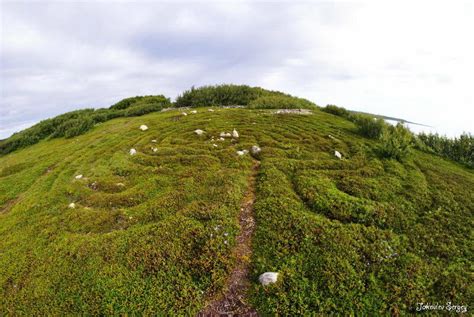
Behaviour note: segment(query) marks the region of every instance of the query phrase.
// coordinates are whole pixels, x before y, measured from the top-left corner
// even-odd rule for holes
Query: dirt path
[[[231,273],[229,278],[226,283],[223,293],[217,298],[208,304],[197,316],[258,316],[257,312],[247,303],[245,297],[250,284],[249,277],[249,263],[252,255],[251,240],[255,227],[255,222],[253,214],[253,206],[255,199],[255,190],[256,176],[260,165],[260,161],[255,161],[253,166],[252,173],[248,182],[249,185],[242,204],[239,216],[240,232],[236,239],[236,245],[234,249],[234,253],[236,257],[236,264]]]

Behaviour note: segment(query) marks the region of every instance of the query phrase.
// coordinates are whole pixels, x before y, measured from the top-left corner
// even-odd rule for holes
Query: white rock
[[[198,112],[195,110],[190,111],[191,114],[195,114]]]
[[[204,134],[204,131],[200,129],[196,129],[194,132],[195,133],[200,136],[200,135]]]
[[[150,141],[153,143],[157,143],[157,141],[158,140],[154,139]]]
[[[255,155],[261,152],[261,148],[259,146],[255,145],[253,147],[252,145],[251,152],[254,156]]]
[[[217,140],[221,141],[225,141],[226,140],[222,137],[221,137]]]
[[[232,136],[232,137],[237,138],[239,137],[239,134],[236,129],[233,129]]]
[[[342,159],[342,154],[336,150],[335,153],[334,153],[337,158]]]
[[[214,112],[214,110],[212,109],[208,109],[209,112]]]
[[[231,133],[221,132],[220,135],[220,137],[230,137],[233,135]]]
[[[135,155],[137,153],[136,149],[132,148],[131,148],[129,152],[130,155]]]
[[[140,130],[144,131],[148,130],[148,127],[145,125],[141,125],[140,128]]]
[[[116,186],[120,187],[124,187],[126,185],[122,183],[116,183]]]
[[[68,206],[69,208],[74,209],[76,207],[75,203],[70,203]]]
[[[246,154],[245,150],[241,151],[237,151],[236,153],[240,156],[242,156]]]
[[[269,284],[277,282],[278,277],[279,273],[275,272],[265,272],[259,276],[259,282],[264,286],[268,285]]]
[[[75,179],[80,179],[84,176],[81,174],[77,175],[76,174]]]
[[[154,148],[153,146],[152,151],[156,153],[158,150],[155,146]]]
[[[182,112],[183,117],[184,116],[185,116],[189,115],[185,112]]]
[[[218,147],[218,145],[217,144],[213,144],[213,147]]]

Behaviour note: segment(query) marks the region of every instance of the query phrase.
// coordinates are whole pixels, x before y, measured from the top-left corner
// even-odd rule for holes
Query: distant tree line
[[[85,133],[97,124],[119,117],[127,117],[144,115],[144,114],[160,110],[171,105],[170,100],[162,95],[157,96],[143,96],[128,98],[117,103],[108,108],[96,109],[86,109],[69,112],[50,119],[46,119],[31,127],[15,134],[8,138],[0,141],[0,154],[6,154],[21,148],[37,143],[43,139],[63,137],[70,138]]]
[[[359,114],[351,112],[344,108],[333,105],[328,105],[321,109],[328,113],[343,117],[355,123],[360,134],[366,137],[380,140],[379,151],[382,156],[401,160],[407,156],[413,146],[417,149],[444,157],[463,164],[474,169],[474,138],[471,134],[463,133],[459,138],[450,138],[436,134],[427,134],[423,133],[415,135],[406,128],[403,124],[399,123],[395,126],[388,124],[383,119],[365,114]]]
[[[316,105],[308,100],[291,96],[278,91],[267,90],[259,87],[252,87],[245,85],[235,85],[226,84],[214,86],[205,86],[197,88],[193,87],[183,93],[176,99],[175,107],[199,107],[222,106],[231,106],[235,105],[246,106],[250,108],[301,108],[316,107]]]

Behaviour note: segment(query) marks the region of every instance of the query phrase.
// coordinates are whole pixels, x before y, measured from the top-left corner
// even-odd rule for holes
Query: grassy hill
[[[380,157],[378,141],[361,136],[355,123],[308,105],[312,114],[278,114],[264,105],[276,96],[265,95],[248,101],[249,108],[235,109],[196,107],[196,115],[182,109],[112,119],[91,127],[83,135],[42,139],[35,144],[0,157],[0,314],[53,315],[78,314],[127,314],[195,315],[221,293],[236,262],[241,261],[233,251],[239,241],[239,213],[257,160],[260,164],[256,172],[254,213],[255,229],[252,239],[252,255],[246,261],[250,268],[247,301],[262,315],[297,315],[338,313],[367,315],[406,314],[415,310],[419,302],[472,305],[474,301],[473,248],[474,172],[466,167],[414,149],[403,161]],[[279,282],[265,287],[258,283],[258,275],[268,271],[280,272]],[[221,131],[230,132],[235,128],[240,133],[239,138],[219,140]],[[257,144],[263,150],[257,155],[236,153]],[[143,123],[150,128],[146,131],[138,129]],[[137,155],[129,155],[130,148],[136,149]],[[205,131],[201,136],[195,133],[196,128]],[[335,156],[334,151],[342,153],[342,160]]]

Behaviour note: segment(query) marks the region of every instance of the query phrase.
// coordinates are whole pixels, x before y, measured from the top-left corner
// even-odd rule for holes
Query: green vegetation
[[[259,87],[251,87],[244,85],[217,85],[215,86],[205,86],[197,88],[192,87],[191,89],[186,91],[178,97],[175,103],[175,107],[201,107],[224,106],[234,106],[238,105],[242,106],[246,106],[259,97],[268,96],[285,96],[290,97],[290,96],[280,92],[266,90]]]
[[[317,106],[315,104],[305,99],[288,96],[264,96],[256,99],[250,102],[248,106],[253,109],[313,109]]]
[[[254,161],[250,153],[240,157],[235,152],[258,144],[261,148],[254,209],[256,222],[251,263],[251,287],[248,299],[261,315],[405,315],[413,313],[418,302],[472,304],[474,299],[472,231],[474,203],[474,175],[472,170],[416,148],[404,155],[410,134],[401,126],[386,128],[377,139],[363,137],[356,123],[314,108],[311,115],[274,114],[266,109],[216,109],[208,113],[207,108],[196,108],[198,113],[184,116],[177,110],[109,120],[107,111],[83,110],[63,122],[103,114],[102,125],[91,128],[80,120],[71,126],[85,125],[87,132],[73,138],[51,137],[55,132],[40,124],[37,131],[44,127],[48,139],[0,158],[0,312],[10,315],[142,315],[195,315],[223,286],[235,261],[232,251],[238,232],[238,216]],[[267,271],[280,272],[279,282],[265,287],[258,284],[258,275]],[[145,100],[138,98],[116,104],[110,111],[126,112]],[[220,132],[235,129],[241,134],[237,140],[216,141]],[[196,104],[187,102],[189,91],[179,105],[196,106],[208,97],[207,92]],[[227,104],[242,104],[245,99],[230,97]],[[193,133],[197,128],[206,131],[201,137]],[[246,105],[262,96],[249,96]],[[343,154],[342,160],[334,156],[335,149]],[[143,123],[149,127],[148,131],[138,130]],[[130,148],[135,148],[138,154],[129,156]],[[72,129],[65,125],[63,135]]]
[[[400,161],[406,158],[411,151],[413,143],[414,136],[402,123],[397,123],[396,126],[387,125],[382,131],[380,138],[380,142],[379,151],[383,157],[396,159]]]
[[[437,154],[446,158],[459,162],[468,166],[474,169],[474,136],[468,133],[461,134],[460,137],[452,139],[436,134],[426,134],[422,133],[417,136],[417,147],[422,150]]]
[[[139,116],[148,113],[158,111],[171,105],[170,100],[163,96],[143,96],[124,99],[107,109],[86,109],[69,112],[50,119],[45,120],[27,129],[13,135],[9,138],[4,140],[0,140],[0,155],[9,153],[18,149],[26,147],[35,144],[44,139],[62,137],[71,138],[82,134],[91,129],[94,125],[105,122],[114,118],[120,117]]]

